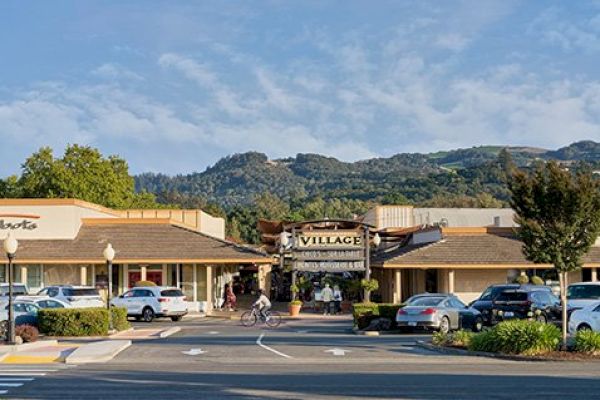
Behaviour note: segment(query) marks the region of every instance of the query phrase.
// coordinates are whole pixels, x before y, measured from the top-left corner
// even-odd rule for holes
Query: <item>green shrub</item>
[[[600,353],[600,333],[594,332],[590,330],[581,330],[583,331],[578,331],[575,337],[575,351],[585,353],[597,354]]]
[[[127,309],[124,307],[111,307],[112,318],[113,328],[118,331],[128,330],[131,326],[127,318]]]
[[[108,334],[109,323],[108,322],[108,311],[104,308],[66,308],[62,309],[41,309],[38,313],[38,325],[41,333],[51,336],[103,336]]]
[[[502,322],[490,330],[472,336],[468,348],[473,351],[494,352],[510,354],[536,355],[556,350],[561,340],[561,330],[554,325],[537,322],[520,320]]]
[[[461,347],[465,348],[469,346],[471,340],[475,333],[467,331],[460,330],[452,333],[435,332],[432,337],[432,344],[439,346],[446,346]]]
[[[144,280],[136,282],[135,283],[134,287],[152,287],[157,286],[156,283],[155,283],[151,281]]]
[[[545,283],[543,279],[541,277],[537,276],[532,276],[531,279],[531,284],[539,286],[541,286],[545,285]]]
[[[22,325],[17,325],[15,328],[15,335],[21,337],[24,343],[37,341],[39,337],[39,332],[37,328],[31,325],[24,324]]]
[[[355,303],[353,306],[353,311],[354,323],[359,329],[363,329],[367,327],[371,321],[377,318],[386,318],[392,320],[392,327],[395,327],[395,320],[398,309],[404,306],[400,304],[378,303]]]
[[[518,283],[519,284],[524,285],[528,283],[529,283],[529,277],[526,275],[519,275],[514,281],[514,283]]]

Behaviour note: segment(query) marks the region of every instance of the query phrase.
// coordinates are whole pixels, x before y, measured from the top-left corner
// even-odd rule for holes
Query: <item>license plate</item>
[[[408,326],[414,327],[417,326],[417,322],[408,322]]]
[[[514,317],[514,313],[512,312],[505,312],[504,315],[506,317]]]

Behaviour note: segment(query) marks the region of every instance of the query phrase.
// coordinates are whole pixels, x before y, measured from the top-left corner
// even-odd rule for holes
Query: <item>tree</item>
[[[555,161],[545,164],[541,164],[530,174],[516,168],[512,174],[512,179],[508,182],[511,195],[510,203],[516,214],[515,220],[520,226],[517,232],[523,243],[523,252],[526,258],[535,263],[552,264],[559,275],[562,310],[563,347],[566,347],[567,333],[567,300],[566,295],[567,273],[579,269],[582,265],[582,259],[597,239],[600,232],[600,185],[589,170],[582,168],[573,173],[561,168]]]
[[[55,158],[52,149],[48,147],[41,148],[38,152],[31,155],[22,166],[22,174],[15,185],[8,180],[4,183],[4,187],[12,187],[13,192],[18,192],[21,196],[33,198],[75,198],[115,208],[135,207],[140,208],[153,208],[157,206],[154,195],[146,192],[135,193],[133,177],[129,175],[127,162],[118,156],[110,156],[106,158],[96,149],[88,146],[68,145],[62,158]]]

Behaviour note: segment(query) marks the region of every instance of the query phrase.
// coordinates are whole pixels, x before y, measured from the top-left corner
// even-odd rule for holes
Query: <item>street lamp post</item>
[[[109,322],[109,330],[113,330],[113,324],[112,315],[110,307],[110,303],[112,294],[112,265],[115,255],[115,251],[110,243],[108,243],[105,248],[103,252],[104,259],[106,260],[107,266],[108,281],[107,302],[107,307]]]
[[[8,265],[9,296],[8,303],[8,329],[7,340],[8,344],[15,344],[15,324],[13,300],[13,260],[18,247],[18,241],[14,238],[10,232],[4,241],[3,246],[9,262]]]

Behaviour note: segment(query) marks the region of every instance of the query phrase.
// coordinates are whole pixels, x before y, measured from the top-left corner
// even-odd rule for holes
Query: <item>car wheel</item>
[[[546,323],[547,323],[547,318],[545,314],[539,314],[541,315],[537,315],[535,319],[537,322]]]
[[[441,321],[440,324],[439,331],[442,333],[448,333],[450,330],[450,323],[448,317],[444,316]]]
[[[143,309],[142,314],[142,318],[144,322],[152,322],[155,316],[154,311],[149,307],[147,307]]]
[[[577,328],[577,331],[591,331],[592,329],[588,324],[582,323],[584,324],[580,324]]]
[[[182,316],[172,316],[171,319],[173,322],[177,322],[182,320]]]
[[[475,332],[481,332],[483,328],[484,323],[482,318],[477,316],[473,324],[472,329]]]

